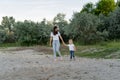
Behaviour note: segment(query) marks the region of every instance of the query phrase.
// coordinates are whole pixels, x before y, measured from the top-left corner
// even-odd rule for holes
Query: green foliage
[[[73,18],[70,24],[65,30],[66,30],[66,34],[70,36],[71,37],[76,40],[85,43],[83,44],[88,44],[95,43],[101,39],[99,33],[97,31],[98,20],[99,20],[97,16],[95,16],[92,14],[84,12],[85,13],[78,13],[74,14]]]
[[[89,44],[98,43],[102,41],[108,41],[113,39],[118,40],[116,39],[120,39],[120,14],[119,1],[116,4],[114,0],[99,0],[98,4],[88,3],[82,7],[84,8],[81,11],[81,12],[74,13],[69,23],[65,19],[65,17],[66,15],[62,13],[58,13],[54,18],[53,21],[47,21],[46,19],[42,19],[44,20],[40,22],[35,22],[26,20],[23,22],[17,21],[19,22],[15,22],[15,19],[12,17],[4,16],[0,26],[0,43],[11,43],[9,42],[17,43],[17,42],[25,45],[40,44],[47,44],[49,41],[50,33],[54,26],[55,25],[59,26],[60,30],[60,32],[65,42],[68,42],[68,39],[71,38],[77,43],[85,44]],[[117,8],[116,6],[117,4]]]
[[[59,22],[64,22],[65,20],[65,14],[59,13],[54,17],[53,22],[53,24],[55,24]]]
[[[22,43],[26,45],[37,44],[47,44],[48,41],[51,28],[50,25],[48,28],[48,26],[45,22],[45,20],[44,20],[40,23],[33,23],[35,22],[25,20],[24,22],[17,22],[15,25],[15,34],[18,41],[18,42]]]
[[[6,38],[6,34],[5,31],[1,30],[0,31],[0,43],[3,43],[4,42]]]
[[[65,35],[65,27],[69,26],[68,25],[68,23],[65,19],[65,14],[59,13],[54,17],[53,21],[53,25],[55,25],[59,26],[60,32],[66,43],[68,37]]]
[[[108,24],[109,28],[108,26],[109,38],[112,39],[120,39],[120,8],[117,8],[114,12],[109,15],[108,19],[109,25]]]
[[[107,15],[115,9],[116,5],[115,1],[113,0],[101,0],[97,3],[95,11],[96,16],[97,15],[101,14],[101,13],[105,15]]]
[[[14,25],[15,21],[16,20],[12,17],[5,16],[4,18],[3,16],[3,19],[1,23],[4,28],[8,28],[10,33],[12,30],[12,26]]]
[[[3,16],[3,20],[2,20],[0,28],[3,32],[4,36],[3,40],[5,40],[2,42],[9,42],[7,43],[15,42],[15,39],[13,31],[14,26],[15,22],[15,19],[12,17],[5,16],[4,18]]]
[[[118,7],[120,2],[118,1],[116,4],[114,0],[99,0],[99,2],[95,4],[91,3],[91,2],[84,5],[82,10],[81,11],[81,12],[85,12],[95,14],[93,15],[98,15],[102,14],[106,16],[111,12],[115,10],[117,4]]]
[[[120,6],[120,0],[117,0],[116,6],[117,5],[119,8]]]
[[[94,4],[90,2],[90,3],[85,4],[82,9],[81,12],[94,13],[95,8]]]
[[[101,14],[97,17],[99,17],[98,26],[97,25],[97,30],[102,37],[102,40],[107,41],[109,36],[108,29],[109,26],[107,25],[109,25],[108,20],[108,18],[102,14]]]
[[[112,49],[106,49],[102,51],[90,53],[83,53],[79,54],[77,53],[80,57],[84,57],[93,58],[111,58],[107,56],[110,55],[113,53],[118,51],[119,50],[114,48]]]
[[[4,48],[13,47],[20,47],[21,45],[21,44],[17,42],[15,43],[4,43],[0,44],[0,47]]]
[[[116,59],[120,59],[120,46],[119,48],[120,44],[120,41],[109,41],[105,42],[101,42],[93,45],[76,45],[77,51],[75,51],[75,56],[83,57],[90,58],[100,58],[111,59],[115,58]],[[69,54],[69,52],[68,48],[63,48],[61,49],[62,53],[63,53],[67,55]]]

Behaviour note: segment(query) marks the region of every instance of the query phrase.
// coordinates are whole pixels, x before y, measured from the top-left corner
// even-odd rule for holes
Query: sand
[[[51,55],[45,54],[42,52],[38,52],[32,49],[24,49],[26,50],[11,51],[1,50],[0,53],[0,80],[120,80],[120,60],[118,59],[97,59],[79,58],[77,56],[75,61],[70,61],[69,59],[69,55],[65,56],[63,56],[63,61],[58,60],[57,62],[53,61],[53,56]]]

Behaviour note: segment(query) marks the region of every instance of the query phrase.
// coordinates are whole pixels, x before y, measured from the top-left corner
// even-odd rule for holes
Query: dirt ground
[[[120,60],[118,59],[95,59],[79,58],[77,57],[75,61],[69,61],[69,55],[63,56],[63,61],[53,61],[53,56],[51,55],[46,54],[42,51],[45,49],[21,48],[10,48],[8,49],[0,49],[0,80],[120,80]]]

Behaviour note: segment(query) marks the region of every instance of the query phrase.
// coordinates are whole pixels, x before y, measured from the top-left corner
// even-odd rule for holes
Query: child
[[[66,44],[64,45],[69,47],[70,55],[70,60],[74,59],[75,61],[74,51],[76,51],[75,45],[73,44],[73,40],[71,39],[69,39],[69,44],[67,46]]]

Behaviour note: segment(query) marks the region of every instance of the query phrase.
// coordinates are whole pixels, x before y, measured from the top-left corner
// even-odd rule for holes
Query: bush
[[[6,39],[6,35],[5,31],[1,30],[0,31],[0,43],[3,43]]]
[[[23,22],[17,22],[15,26],[15,34],[18,41],[19,42],[26,45],[37,44],[47,44],[49,38],[50,32],[50,28],[52,27],[48,27],[48,25],[43,22],[39,23],[35,23],[31,21],[27,21],[27,20]]]
[[[83,42],[85,44],[92,44],[97,42],[101,40],[101,36],[98,34],[97,29],[98,23],[99,21],[97,20],[99,20],[97,16],[94,15],[89,13],[84,12],[82,13],[75,13],[72,19],[70,24],[69,25],[66,29],[66,34],[74,39],[78,42]]]
[[[110,13],[109,17],[108,18],[109,25],[107,26],[109,26],[108,29],[109,35],[109,39],[120,39],[120,7],[118,7],[114,12]]]

